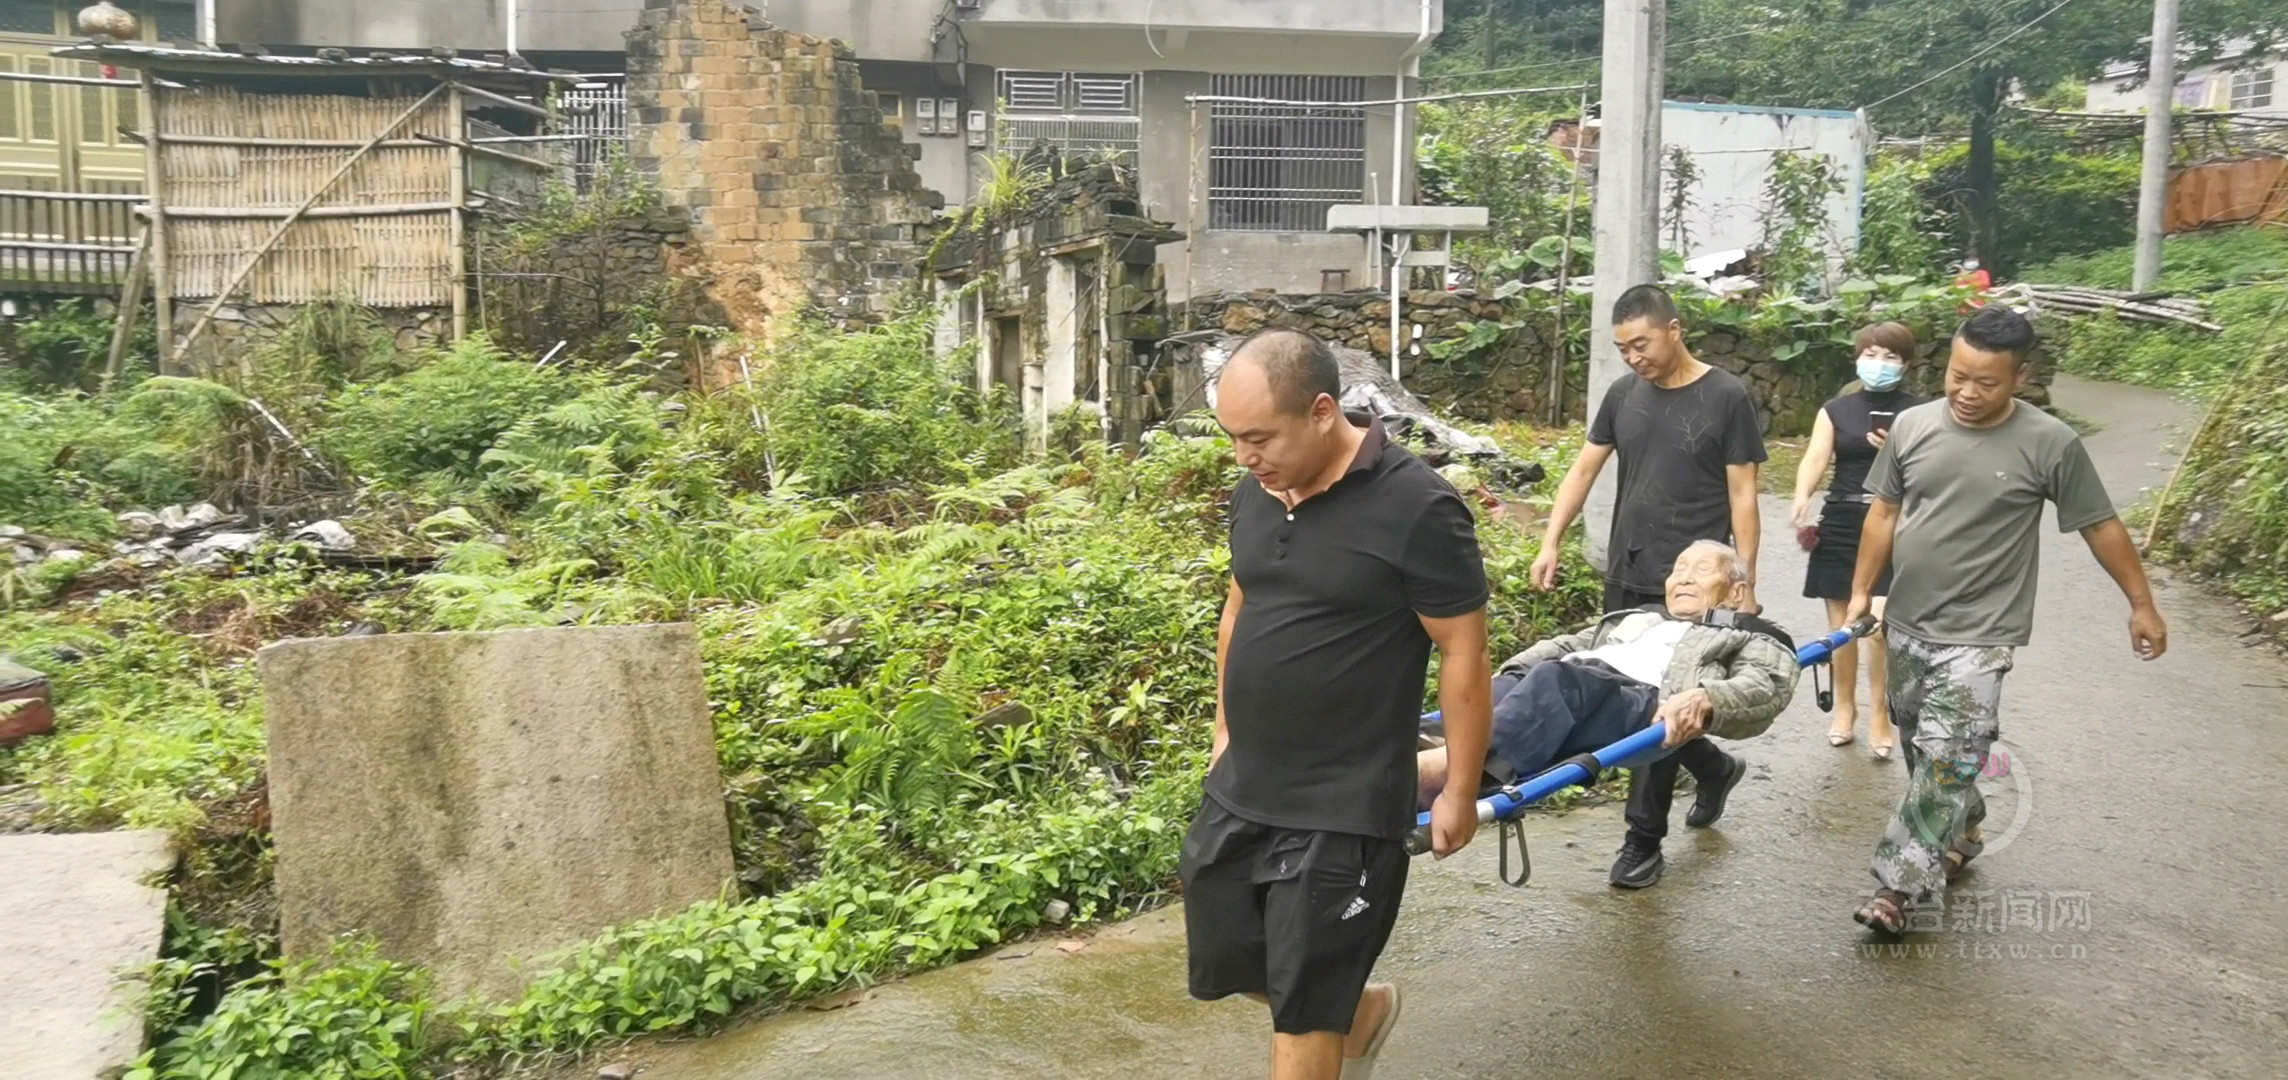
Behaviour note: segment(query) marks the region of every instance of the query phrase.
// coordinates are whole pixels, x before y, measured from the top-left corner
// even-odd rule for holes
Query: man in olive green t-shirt
[[[1868,476],[1867,487],[1874,498],[1862,532],[1848,622],[1870,610],[1872,589],[1888,563],[1895,572],[1885,615],[1893,719],[1903,732],[1909,787],[1878,846],[1872,868],[1879,890],[1854,916],[1872,929],[1899,934],[1916,908],[1939,913],[1948,877],[1982,849],[1978,827],[1986,809],[1976,786],[1998,732],[1998,696],[2015,648],[2029,642],[2038,570],[2039,530],[2044,502],[2055,503],[2061,531],[2078,531],[2130,602],[2131,648],[2141,659],[2155,659],[2166,650],[2166,626],[2153,601],[2140,557],[2076,433],[2064,423],[2017,400],[2035,332],[2023,316],[1997,304],[1974,313],[1953,339],[1942,399],[1900,413]]]

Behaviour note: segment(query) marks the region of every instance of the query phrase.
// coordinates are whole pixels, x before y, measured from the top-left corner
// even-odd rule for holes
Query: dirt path
[[[2288,867],[2280,823],[2288,817],[2288,663],[2237,638],[2247,620],[2211,594],[2161,578],[2173,651],[2155,665],[2130,659],[2122,599],[2076,537],[2049,536],[2037,628],[2005,690],[2004,736],[2010,774],[1989,781],[2001,839],[1962,884],[1949,926],[1900,948],[1875,947],[1848,915],[1870,886],[1866,858],[1901,785],[1899,766],[1826,745],[1808,685],[1771,733],[1742,747],[1757,766],[1720,828],[1672,838],[1666,879],[1645,893],[1616,893],[1603,880],[1619,835],[1617,807],[1533,819],[1534,881],[1517,892],[1496,883],[1491,832],[1454,860],[1417,863],[1401,925],[1380,971],[1407,986],[1408,1009],[1376,1075],[1384,1077],[1899,1077],[2251,1077],[2277,1075],[2288,1032]],[[1268,1028],[1258,1006],[1192,1003],[1183,995],[1181,919],[1166,911],[1106,930],[1069,955],[1047,942],[886,987],[851,1008],[766,1019],[711,1039],[650,1045],[622,1054],[652,1080],[878,1077],[1262,1077]],[[2058,401],[2104,429],[2087,440],[2099,467],[2124,506],[2163,481],[2187,409],[2159,393],[2060,379]],[[1790,542],[1781,500],[1766,499],[1765,599],[1777,621],[1803,634],[1819,627],[1817,602],[1799,599],[1802,553]]]

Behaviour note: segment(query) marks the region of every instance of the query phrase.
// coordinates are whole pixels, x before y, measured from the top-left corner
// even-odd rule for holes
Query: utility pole
[[[2132,283],[2133,292],[2149,291],[2160,274],[2168,168],[2172,154],[2171,125],[2176,77],[2177,0],[2155,0],[2136,238]]]
[[[1621,378],[1634,377],[1620,358],[1610,328],[1610,310],[1623,292],[1634,285],[1653,283],[1659,278],[1661,124],[1666,0],[1604,0],[1600,133],[1596,153],[1593,308],[1587,321],[1589,360],[1587,410],[1592,418],[1608,387]],[[1584,511],[1585,549],[1592,564],[1605,569],[1618,470],[1609,466],[1600,473]]]

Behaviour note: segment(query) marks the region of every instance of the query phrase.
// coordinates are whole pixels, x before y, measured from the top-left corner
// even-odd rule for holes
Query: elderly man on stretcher
[[[1485,766],[1488,785],[1507,784],[1571,758],[1613,744],[1658,722],[1668,725],[1663,747],[1674,748],[1701,734],[1739,740],[1763,733],[1791,700],[1798,673],[1796,650],[1788,634],[1758,617],[1739,613],[1734,606],[1746,587],[1746,573],[1735,550],[1717,541],[1700,541],[1681,552],[1665,584],[1665,606],[1611,612],[1586,630],[1541,641],[1502,664],[1493,677],[1493,729]],[[1438,719],[1425,717],[1418,763],[1421,805],[1427,807],[1446,782],[1447,760]],[[1686,823],[1703,827],[1721,813],[1725,791],[1701,793]]]

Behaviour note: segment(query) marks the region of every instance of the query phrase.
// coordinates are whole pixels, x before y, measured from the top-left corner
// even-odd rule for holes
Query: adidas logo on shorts
[[[1353,900],[1341,917],[1344,920],[1348,920],[1360,914],[1368,909],[1370,905],[1362,896]]]

